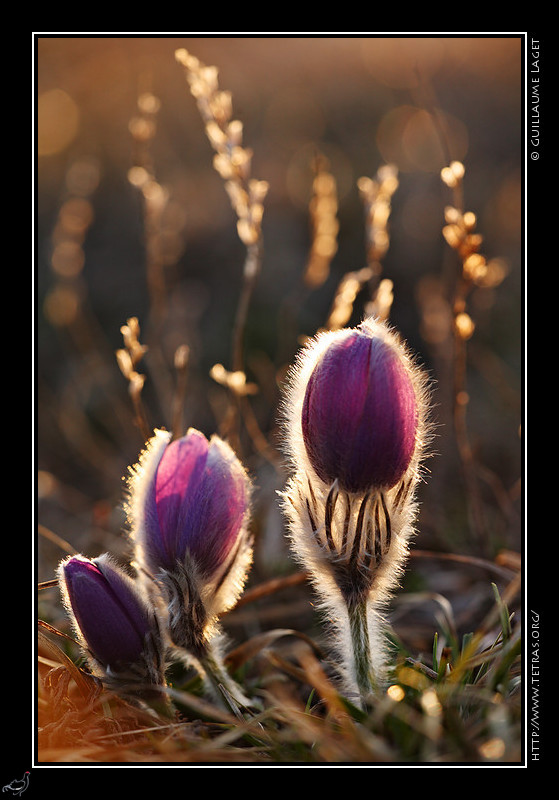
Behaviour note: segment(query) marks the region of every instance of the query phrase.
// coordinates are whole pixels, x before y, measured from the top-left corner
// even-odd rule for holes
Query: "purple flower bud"
[[[328,618],[334,622],[338,653],[343,657],[348,690],[367,695],[382,685],[387,673],[383,608],[398,583],[408,551],[408,542],[413,534],[417,507],[415,491],[430,430],[428,419],[430,394],[426,374],[414,363],[401,339],[385,322],[369,317],[358,328],[320,332],[301,352],[289,376],[284,411],[285,443],[293,471],[282,495],[292,549],[312,579]]]
[[[116,671],[140,662],[145,654],[148,637],[153,630],[150,612],[137,591],[132,580],[105,556],[90,560],[82,556],[72,556],[59,566],[59,579],[69,612],[73,617],[78,635],[95,660],[103,666]]]
[[[207,579],[212,578],[224,565],[243,532],[249,503],[249,483],[244,469],[232,450],[224,441],[214,435],[209,442],[201,432],[191,428],[184,437],[169,443],[154,457],[159,459],[157,465],[150,468],[141,511],[142,542],[147,566],[155,572],[161,569],[173,571],[177,563],[192,559],[200,575]]]
[[[359,327],[334,336],[330,344],[320,355],[309,377],[302,406],[301,421],[303,438],[308,458],[319,477],[329,485],[337,479],[341,488],[354,493],[367,491],[372,488],[389,489],[404,476],[414,453],[418,423],[417,399],[410,373],[400,353],[386,337],[375,334],[375,328],[365,323]]]

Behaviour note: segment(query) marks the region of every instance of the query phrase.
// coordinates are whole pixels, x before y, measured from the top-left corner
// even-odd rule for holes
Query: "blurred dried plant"
[[[338,249],[337,240],[339,229],[339,223],[337,217],[338,205],[336,179],[331,172],[328,160],[323,155],[318,154],[315,159],[314,170],[315,174],[312,186],[312,195],[309,205],[309,210],[311,229],[311,242],[307,261],[303,276],[303,281],[306,286],[314,289],[324,284],[329,275],[331,262]]]
[[[175,52],[176,60],[184,67],[186,78],[192,95],[195,99],[210,143],[215,152],[213,166],[224,181],[226,190],[237,219],[237,234],[246,248],[242,287],[233,330],[230,374],[235,376],[233,380],[219,381],[231,390],[231,401],[229,411],[221,425],[223,435],[229,438],[234,449],[241,451],[239,426],[241,418],[245,419],[252,441],[262,439],[256,420],[247,401],[247,391],[239,392],[239,385],[246,386],[246,379],[238,378],[245,373],[244,354],[244,333],[247,315],[254,288],[261,269],[263,241],[262,228],[264,201],[268,191],[268,182],[251,178],[252,150],[243,145],[243,124],[238,120],[232,118],[233,112],[231,92],[220,89],[217,67],[207,66],[183,48]],[[213,376],[224,374],[218,365],[213,371]]]
[[[243,126],[240,121],[232,118],[232,93],[219,89],[218,70],[215,66],[207,66],[185,49],[178,49],[175,54],[177,61],[185,68],[186,77],[204,123],[207,136],[215,152],[213,166],[225,182],[225,187],[237,217],[237,231],[240,239],[249,249],[251,257],[245,265],[245,274],[258,270],[260,263],[257,252],[250,249],[261,244],[261,225],[264,208],[263,203],[268,190],[267,182],[251,178],[252,150],[243,146]]]
[[[381,278],[382,272],[382,261],[388,250],[390,242],[389,221],[392,198],[399,185],[398,170],[395,164],[385,164],[378,168],[375,178],[362,177],[358,182],[358,187],[365,207],[365,224],[367,248],[367,265],[377,281],[377,285],[365,310],[367,314],[376,316],[386,321],[389,317],[393,299],[393,282],[387,278]]]
[[[358,188],[364,205],[366,226],[367,252],[367,263],[377,274],[381,271],[380,263],[388,250],[390,237],[389,238],[388,222],[391,211],[391,200],[399,185],[398,170],[394,164],[386,164],[379,167],[375,179],[367,177],[361,177],[358,182]]]
[[[140,326],[137,317],[128,318],[126,325],[120,328],[123,337],[124,347],[116,351],[117,362],[122,373],[128,382],[129,392],[136,415],[136,423],[145,441],[151,436],[151,428],[148,422],[141,395],[146,376],[138,372],[136,368],[149,348],[139,342]]]
[[[142,92],[137,99],[138,113],[129,120],[129,129],[134,143],[133,164],[128,173],[129,182],[139,190],[143,199],[144,233],[147,284],[150,295],[150,312],[157,328],[164,313],[166,294],[161,232],[163,215],[169,201],[169,190],[158,182],[155,172],[155,167],[151,150],[151,145],[157,131],[157,116],[160,106],[160,100],[150,92]]]
[[[453,393],[454,407],[453,412],[456,440],[464,471],[473,529],[481,552],[486,552],[488,539],[478,481],[479,473],[469,439],[467,424],[467,407],[470,400],[467,387],[467,341],[474,335],[475,323],[468,310],[467,301],[473,287],[493,288],[499,285],[505,277],[507,270],[504,261],[496,258],[489,260],[479,252],[484,238],[476,229],[477,220],[474,212],[463,210],[463,184],[465,173],[465,166],[460,161],[453,161],[441,170],[441,180],[452,192],[453,203],[445,208],[445,224],[442,232],[447,243],[456,253],[459,265],[459,271],[455,281],[451,302],[453,341],[454,346],[453,365]]]
[[[157,119],[161,104],[160,99],[150,91],[140,91],[137,98],[137,112],[129,121],[129,130],[133,141],[132,165],[128,171],[128,180],[140,193],[142,204],[146,280],[149,297],[149,321],[147,327],[147,339],[149,343],[149,368],[154,381],[154,387],[160,398],[161,406],[167,408],[176,403],[177,383],[181,380],[170,375],[177,363],[169,363],[164,351],[163,329],[169,309],[170,270],[176,263],[184,248],[182,233],[185,222],[184,210],[173,198],[173,191],[158,180],[152,149],[157,132]],[[176,424],[176,409],[173,426]]]
[[[54,284],[47,294],[44,304],[46,317],[55,328],[67,330],[79,345],[88,335],[83,316],[83,299],[85,290],[82,274],[85,262],[84,243],[94,220],[94,211],[92,199],[100,180],[100,168],[96,160],[84,158],[73,162],[68,169],[66,176],[67,195],[59,208],[57,220],[52,235],[52,248],[50,263]]]
[[[344,275],[337,288],[329,315],[325,325],[325,329],[334,330],[344,327],[350,321],[356,298],[365,286],[369,287],[370,297],[365,306],[365,314],[377,317],[385,321],[388,319],[393,299],[393,282],[387,278],[382,278],[382,260],[389,248],[390,240],[388,223],[391,211],[391,199],[398,187],[398,169],[393,163],[380,166],[374,179],[364,176],[358,180],[357,185],[364,209],[366,252],[366,266],[358,270],[349,272]]]

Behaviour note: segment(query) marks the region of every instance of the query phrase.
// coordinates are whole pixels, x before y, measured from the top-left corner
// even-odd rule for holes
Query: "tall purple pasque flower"
[[[128,509],[136,560],[149,591],[165,620],[165,626],[171,645],[187,654],[194,660],[207,665],[208,659],[218,661],[217,649],[220,638],[219,616],[234,605],[243,588],[252,559],[252,540],[248,527],[250,517],[251,483],[246,471],[230,446],[216,435],[208,439],[198,430],[190,428],[184,436],[172,442],[169,432],[157,430],[132,471],[129,486]]]
[[[345,659],[348,685],[364,696],[382,683],[385,667],[381,611],[398,581],[405,560],[416,514],[415,492],[428,431],[427,417],[428,399],[425,374],[416,366],[400,338],[386,323],[369,318],[356,328],[319,333],[301,352],[289,378],[284,411],[285,442],[293,473],[283,494],[292,547],[311,576],[331,619],[336,620],[338,646]]]
[[[398,351],[383,338],[373,335],[369,327],[362,327],[357,330],[348,330],[344,336],[336,336],[314,366],[305,390],[301,422],[306,451],[316,473],[326,484],[338,481],[340,488],[353,493],[368,491],[373,487],[389,489],[399,481],[407,470],[415,449],[418,420],[418,404],[412,379]]]
[[[92,672],[106,684],[120,692],[143,696],[158,695],[164,684],[164,649],[158,621],[153,609],[145,599],[134,582],[106,553],[93,559],[78,555],[69,557],[60,563],[58,570],[59,583],[64,603],[72,622],[77,637],[87,657]]]

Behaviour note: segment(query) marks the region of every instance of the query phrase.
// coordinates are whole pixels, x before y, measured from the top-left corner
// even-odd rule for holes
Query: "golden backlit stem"
[[[358,182],[358,187],[365,209],[367,245],[367,263],[371,268],[380,270],[380,262],[388,250],[389,242],[388,221],[391,211],[391,199],[399,185],[397,168],[391,164],[385,164],[378,169],[375,178],[361,177]]]
[[[356,682],[362,706],[366,707],[367,700],[377,689],[371,659],[367,612],[367,598],[353,603],[348,603],[348,614]]]
[[[313,289],[320,287],[327,279],[329,275],[331,262],[338,248],[337,241],[339,226],[337,218],[338,205],[336,181],[330,171],[327,159],[319,154],[315,160],[315,174],[313,182],[313,192],[309,207],[312,239],[308,258],[303,277],[304,284]]]
[[[180,345],[175,352],[174,361],[174,365],[177,376],[177,383],[173,401],[173,438],[179,438],[185,433],[184,416],[184,401],[186,393],[187,378],[190,350],[187,345]]]
[[[166,298],[166,292],[161,245],[161,220],[169,199],[168,191],[157,181],[151,150],[151,145],[157,130],[156,120],[160,107],[159,98],[149,92],[140,92],[137,101],[137,114],[130,119],[128,127],[134,144],[134,162],[128,174],[129,182],[139,190],[143,203],[144,240],[145,246],[147,284],[150,297],[150,312],[156,328],[163,318]]]
[[[175,263],[183,247],[180,236],[183,224],[182,215],[173,215],[173,205],[170,190],[158,181],[152,151],[152,144],[157,132],[157,117],[161,103],[159,98],[150,91],[139,91],[136,114],[128,121],[134,149],[132,165],[128,172],[128,180],[138,191],[142,204],[145,269],[149,302],[149,313],[148,338],[150,345],[148,360],[151,378],[162,408],[173,407],[172,413],[176,414],[175,408],[177,393],[181,389],[174,386],[169,366],[161,348],[162,330],[167,313],[168,295],[167,267]],[[171,425],[175,426],[174,416]]]
[[[136,368],[147,351],[146,347],[139,342],[140,328],[137,317],[131,317],[121,328],[124,343],[124,347],[116,351],[116,359],[121,372],[128,382],[129,391],[136,417],[136,423],[145,441],[151,436],[151,429],[148,422],[141,395],[145,379],[144,375],[139,373]]]
[[[467,297],[472,287],[478,282],[480,286],[487,273],[485,258],[478,253],[483,238],[475,232],[476,218],[472,212],[464,212],[463,182],[465,173],[465,166],[461,161],[452,159],[446,130],[441,120],[440,111],[429,86],[422,82],[423,101],[433,120],[446,161],[439,176],[452,193],[453,205],[445,209],[445,224],[443,234],[448,244],[458,255],[460,266],[451,303],[453,319],[452,329],[454,353],[453,396],[453,415],[456,439],[467,485],[467,497],[479,546],[484,550],[486,543],[485,526],[475,466],[467,429],[467,409],[469,396],[466,387],[467,353],[466,343],[473,333],[474,324],[467,312]]]
[[[472,273],[476,266],[480,270],[485,259],[477,253],[483,238],[475,232],[476,218],[472,212],[464,212],[462,207],[463,197],[463,178],[466,170],[461,162],[453,161],[441,171],[441,180],[452,190],[453,204],[445,209],[445,217],[446,225],[443,229],[443,234],[448,244],[458,255],[460,270],[455,283],[454,295],[452,299],[454,357],[453,362],[453,416],[456,439],[461,461],[463,466],[469,504],[478,543],[482,550],[486,548],[485,523],[473,455],[469,439],[467,424],[467,409],[469,398],[467,390],[467,342],[472,336],[475,326],[473,321],[467,312],[467,298],[473,284]]]
[[[365,209],[366,253],[367,268],[376,282],[376,287],[372,293],[372,297],[366,308],[366,313],[387,321],[389,316],[393,298],[392,292],[393,284],[388,279],[380,280],[382,272],[382,261],[388,250],[390,243],[389,227],[388,223],[392,208],[392,197],[396,191],[399,184],[397,167],[392,164],[383,164],[377,171],[374,179],[365,176],[360,178],[357,185]]]
[[[231,93],[220,89],[217,68],[203,63],[184,48],[180,48],[175,53],[176,61],[184,67],[187,81],[205,126],[206,135],[215,153],[213,164],[214,168],[222,178],[233,209],[237,217],[237,234],[247,249],[243,271],[243,281],[235,319],[232,337],[231,368],[233,373],[245,371],[243,348],[247,315],[255,285],[260,272],[262,257],[262,231],[261,226],[264,209],[263,203],[268,191],[268,182],[251,178],[252,150],[243,146],[243,127],[240,121],[232,118],[233,109]],[[239,426],[242,413],[241,397],[232,391],[230,420],[226,434],[236,451],[240,454],[240,433]]]

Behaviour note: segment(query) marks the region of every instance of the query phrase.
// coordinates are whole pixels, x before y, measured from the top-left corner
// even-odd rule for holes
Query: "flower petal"
[[[62,564],[62,572],[70,606],[79,630],[88,648],[97,660],[106,665],[134,663],[142,654],[145,638],[149,630],[149,621],[145,610],[131,580],[104,558],[90,560],[76,555]]]
[[[154,498],[157,511],[158,531],[160,539],[159,548],[161,552],[161,565],[171,569],[177,560],[183,561],[186,550],[190,543],[190,533],[191,521],[195,524],[200,483],[202,482],[208,456],[209,443],[204,435],[195,429],[190,429],[184,437],[170,443],[164,452],[157,470],[154,487]]]
[[[382,339],[362,330],[352,330],[343,338],[338,337],[324,353],[314,368],[307,385],[302,411],[302,431],[309,459],[320,478],[328,483],[338,480],[342,488],[352,492],[365,491],[372,488],[389,488],[397,483],[407,469],[414,451],[418,417],[414,387],[410,377],[396,350]]]

